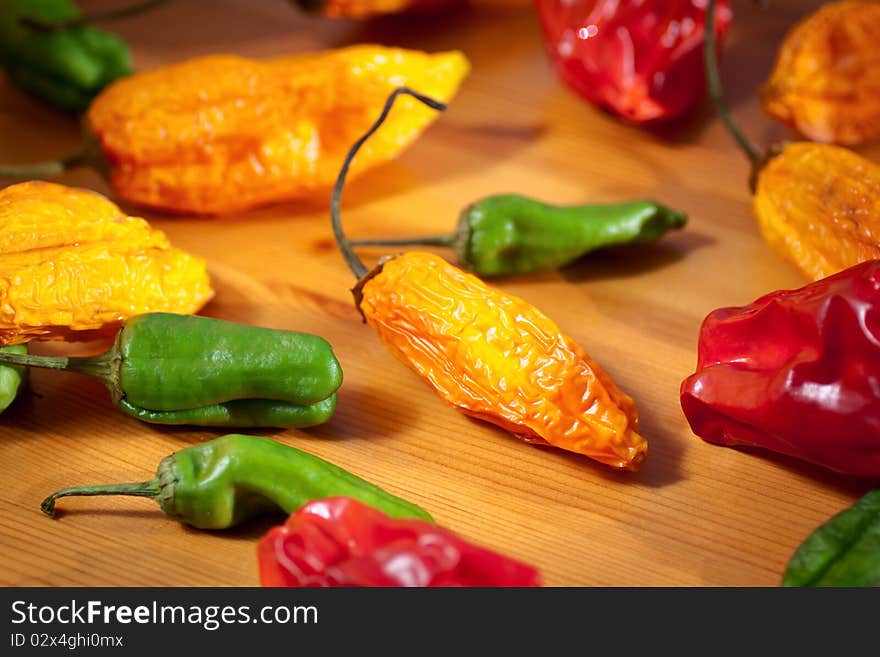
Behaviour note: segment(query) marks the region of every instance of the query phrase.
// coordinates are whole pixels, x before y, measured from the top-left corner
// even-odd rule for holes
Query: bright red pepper
[[[717,309],[705,319],[700,334],[697,372],[682,383],[680,404],[694,432],[709,442],[730,446],[757,446],[803,459],[845,474],[868,477],[880,477],[880,260],[870,260],[796,290],[773,292],[744,307]]]
[[[260,542],[258,550],[261,583],[265,586],[310,587],[322,586],[435,587],[463,586],[470,587],[521,587],[540,586],[539,573],[531,567],[489,550],[469,543],[446,530],[426,521],[393,519],[383,513],[350,498],[338,497],[309,502],[289,517],[285,525],[273,528]]]
[[[588,100],[631,122],[642,123],[671,119],[682,114],[701,98],[706,88],[702,51],[705,34],[706,0],[535,0],[549,53],[563,81]],[[716,33],[719,44],[727,32],[733,16],[728,0],[719,0],[717,10]]]

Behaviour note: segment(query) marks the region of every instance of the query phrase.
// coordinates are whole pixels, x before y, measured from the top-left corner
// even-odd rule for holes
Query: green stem
[[[110,352],[92,357],[56,357],[0,352],[0,364],[6,364],[76,372],[100,378],[106,382],[111,378],[112,364],[112,356]]]
[[[19,20],[23,25],[41,31],[53,31],[89,25],[102,21],[124,18],[145,12],[171,2],[173,0],[148,0],[125,8],[88,13],[70,19],[58,21],[46,21],[33,17],[23,16]]]
[[[81,166],[98,166],[93,158],[94,154],[89,148],[83,151],[59,160],[51,160],[33,163],[5,165],[0,165],[0,177],[5,177],[19,179],[37,179],[57,176],[73,168]]]
[[[443,103],[418,93],[406,87],[398,87],[389,96],[378,118],[365,134],[356,141],[349,151],[344,160],[332,192],[330,210],[332,227],[337,244],[347,264],[356,277],[360,279],[367,274],[369,270],[355,254],[351,243],[344,233],[341,222],[341,197],[348,171],[356,154],[365,142],[379,129],[386,119],[397,97],[401,95],[410,95],[429,107],[438,111],[444,111],[447,106]]]
[[[372,239],[350,240],[351,246],[414,246],[412,245],[451,247],[455,243],[456,237],[456,233],[421,237],[390,239]]]
[[[721,82],[717,56],[716,39],[716,10],[717,0],[709,0],[707,7],[706,26],[706,34],[704,46],[704,60],[708,91],[722,121],[731,135],[749,159],[754,167],[759,166],[765,159],[763,154],[744,134],[735,121],[725,99]]]
[[[157,498],[159,494],[159,485],[158,478],[143,482],[116,484],[83,486],[60,489],[49,496],[41,502],[41,510],[52,518],[55,514],[55,503],[58,498],[69,496],[90,496],[119,495]]]

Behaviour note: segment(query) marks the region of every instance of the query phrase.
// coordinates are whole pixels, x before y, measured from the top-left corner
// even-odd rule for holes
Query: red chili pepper
[[[757,446],[797,457],[853,476],[880,477],[880,260],[871,260],[796,290],[773,292],[744,307],[717,309],[706,318],[701,329],[697,372],[683,382],[681,390],[682,408],[694,432],[709,442],[730,446]]]
[[[702,51],[705,35],[706,0],[535,0],[550,56],[564,82],[588,100],[631,122],[641,123],[665,120],[681,115],[701,98],[706,87]],[[728,0],[720,0],[717,9],[716,34],[719,44],[727,32],[733,16]]]
[[[291,515],[283,526],[273,528],[260,542],[258,550],[261,582],[264,586],[311,587],[371,586],[386,587],[444,587],[455,586],[478,587],[523,587],[540,586],[539,573],[531,567],[489,550],[469,543],[446,530],[426,521],[393,519],[383,513],[350,498],[337,497],[310,502]]]

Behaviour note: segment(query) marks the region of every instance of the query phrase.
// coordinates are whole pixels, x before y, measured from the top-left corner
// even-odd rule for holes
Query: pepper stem
[[[350,240],[351,246],[410,246],[414,245],[451,247],[455,242],[457,236],[454,232],[453,234],[448,234],[420,237],[392,239],[374,239]]]
[[[397,97],[401,95],[409,95],[435,110],[443,112],[446,108],[446,104],[418,93],[406,87],[398,87],[389,96],[378,118],[362,137],[355,142],[344,159],[337,179],[332,191],[330,209],[331,221],[336,242],[347,264],[358,280],[367,274],[368,270],[361,260],[355,255],[352,244],[346,236],[342,228],[340,212],[341,206],[341,196],[347,174],[355,155],[366,141],[379,129],[386,119]]]
[[[58,498],[69,496],[90,496],[119,495],[157,498],[159,494],[159,480],[155,478],[145,482],[71,487],[58,490],[43,500],[40,506],[41,510],[50,517],[55,517],[55,503]]]
[[[731,135],[746,155],[754,167],[758,167],[765,159],[764,155],[745,135],[734,120],[732,113],[725,99],[721,82],[718,61],[716,43],[716,12],[717,0],[709,0],[706,11],[706,35],[704,45],[704,62],[709,94],[722,121]]]
[[[73,168],[81,166],[94,166],[100,169],[100,164],[95,161],[93,149],[84,149],[83,151],[61,159],[32,163],[5,165],[0,165],[0,177],[4,177],[20,179],[37,179],[57,176]]]
[[[20,23],[34,29],[42,31],[53,31],[89,25],[102,21],[123,18],[139,14],[168,3],[173,0],[148,0],[123,8],[82,14],[74,18],[56,21],[46,21],[35,17],[23,16],[19,19]]]
[[[112,372],[112,361],[113,357],[111,352],[91,357],[56,357],[0,352],[0,364],[5,364],[59,370],[72,371],[100,378],[106,382],[110,380]]]

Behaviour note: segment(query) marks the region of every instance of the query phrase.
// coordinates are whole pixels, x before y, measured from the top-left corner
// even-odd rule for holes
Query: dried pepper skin
[[[770,159],[758,174],[754,202],[754,210],[763,236],[773,249],[798,268],[808,279],[818,280],[865,261],[880,258],[880,166],[845,148],[806,142],[795,142],[784,147],[780,154]]]
[[[447,530],[425,520],[393,518],[354,499],[343,497],[332,497],[310,502],[291,515],[284,525],[272,528],[257,545],[261,585],[269,587],[536,587],[541,585],[540,574],[533,567],[467,541]]]
[[[535,0],[549,55],[563,81],[588,101],[629,122],[640,124],[668,120],[683,114],[701,98],[706,87],[701,53],[705,37],[706,0]],[[725,37],[732,19],[729,0],[719,0],[715,29],[718,43]]]
[[[774,70],[761,91],[762,104],[767,113],[814,141],[854,145],[880,137],[880,51],[877,46],[880,41],[880,3],[865,1],[830,2],[802,21],[791,30],[780,48]]]
[[[729,446],[751,446],[764,448],[811,462],[845,474],[863,477],[880,477],[880,260],[872,260],[798,289],[773,292],[744,307],[717,309],[706,318],[700,332],[697,372],[682,382],[681,407],[695,434],[712,443]]]
[[[211,214],[240,211],[260,205],[305,197],[332,185],[348,146],[369,124],[391,90],[403,81],[427,89],[440,98],[451,99],[470,66],[459,51],[435,54],[369,45],[360,45],[323,53],[295,55],[262,61],[222,55],[202,57],[131,76],[112,85],[95,100],[87,115],[88,123],[110,167],[111,185],[121,199],[143,206],[184,213]],[[364,151],[353,168],[356,174],[393,159],[429,125],[433,118],[432,112],[407,99]]]
[[[356,289],[357,304],[369,324],[392,353],[425,379],[442,398],[466,414],[494,423],[528,441],[548,444],[587,456],[616,468],[637,470],[647,455],[647,442],[638,432],[638,414],[634,403],[573,339],[562,333],[555,323],[525,301],[494,289],[437,256],[422,252],[409,252],[386,261]]]
[[[112,334],[126,318],[145,312],[160,311],[188,314],[198,311],[213,295],[204,260],[172,247],[165,233],[152,228],[144,219],[128,216],[114,204],[96,192],[36,181],[11,186],[0,190],[0,345],[24,343],[32,339],[74,339],[93,336],[93,332]]]

